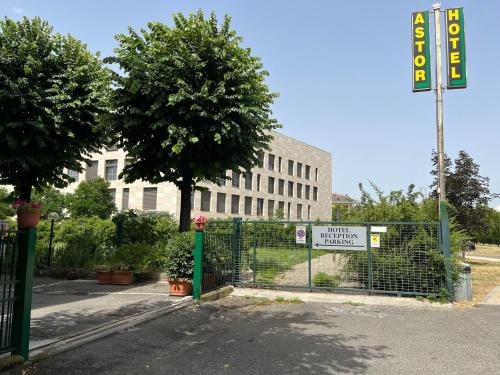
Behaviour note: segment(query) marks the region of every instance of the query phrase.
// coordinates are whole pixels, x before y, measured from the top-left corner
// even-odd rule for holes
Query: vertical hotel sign
[[[429,25],[429,11],[422,12],[416,12],[412,13],[412,38],[413,60],[413,90],[414,92],[431,90],[431,80],[430,57]]]
[[[452,8],[450,9],[446,9],[446,28],[447,50],[447,89],[466,88],[467,84],[465,52],[464,23],[463,8]]]

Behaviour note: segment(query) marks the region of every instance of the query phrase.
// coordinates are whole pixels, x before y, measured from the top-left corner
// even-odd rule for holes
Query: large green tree
[[[80,182],[73,194],[67,194],[66,200],[71,217],[86,217],[97,216],[103,219],[109,218],[116,210],[115,202],[110,192],[110,183],[101,178],[97,178],[97,179]]]
[[[270,131],[280,126],[272,117],[271,106],[277,94],[271,92],[265,82],[266,73],[259,58],[251,55],[251,49],[240,46],[242,40],[230,26],[230,19],[227,15],[220,26],[213,12],[208,18],[201,11],[186,17],[181,14],[174,15],[174,27],[156,22],[148,24],[148,29],[137,32],[129,28],[128,35],[118,35],[119,48],[115,49],[116,56],[107,60],[119,65],[124,74],[114,76],[115,93],[114,98],[114,126],[130,159],[122,174],[127,183],[140,179],[155,183],[166,181],[176,184],[181,192],[180,231],[187,231],[190,226],[190,196],[193,189],[202,180],[215,182],[227,170],[249,170],[258,163],[257,153],[267,148],[272,136]]]
[[[54,212],[58,214],[61,219],[65,216],[66,202],[66,195],[60,191],[52,187],[47,187],[43,189],[36,189],[33,191],[32,198],[33,201],[42,203],[42,208],[41,212],[42,218],[46,219],[49,213]]]
[[[81,171],[83,162],[90,152],[97,151],[101,146],[104,132],[99,123],[100,116],[107,112],[110,88],[109,71],[98,57],[87,49],[86,45],[69,35],[64,36],[54,32],[47,22],[37,17],[32,19],[24,18],[17,22],[7,18],[0,20],[0,184],[14,185],[16,196],[24,200],[30,200],[32,189],[49,186],[62,187],[72,180],[67,174],[67,169]]]
[[[447,202],[453,206],[452,214],[459,226],[471,236],[475,236],[485,228],[489,202],[498,195],[491,192],[489,188],[489,178],[480,175],[480,167],[467,152],[461,150],[454,162],[447,156],[445,156],[445,186]],[[437,198],[437,156],[434,152],[432,158],[434,169],[430,172],[435,178],[431,186],[433,198]]]

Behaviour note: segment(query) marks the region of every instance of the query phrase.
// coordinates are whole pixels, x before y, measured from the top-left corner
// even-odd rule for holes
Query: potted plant
[[[200,216],[198,217],[192,219],[192,220],[195,226],[195,229],[198,231],[203,231],[205,226],[208,221],[208,218],[204,216]]]
[[[194,238],[192,232],[187,232],[183,233],[180,233],[169,240],[165,248],[164,269],[168,277],[169,285],[169,293],[173,296],[185,296],[192,293],[192,283],[194,263],[194,258],[192,254],[194,246]]]
[[[152,255],[152,246],[142,243],[136,243],[134,244],[125,244],[111,251],[106,258],[104,266],[103,264],[96,269],[97,283],[104,284],[127,285],[132,283],[134,274],[143,271],[149,263]]]
[[[34,202],[28,202],[21,200],[16,200],[12,205],[12,209],[16,210],[18,222],[18,227],[23,228],[36,227],[40,220],[42,204]]]

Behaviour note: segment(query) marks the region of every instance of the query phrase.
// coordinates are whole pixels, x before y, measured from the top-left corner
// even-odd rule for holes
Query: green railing
[[[443,288],[451,289],[451,277],[449,271],[449,239],[448,227],[437,222],[391,222],[379,223],[357,222],[353,223],[321,222],[244,221],[236,219],[230,221],[210,221],[204,232],[202,290],[230,283],[239,286],[282,288],[299,288],[309,290],[357,290],[372,293],[384,293],[402,295],[428,295],[441,293]],[[313,226],[317,231],[329,226],[354,228],[366,234],[366,246],[360,251],[349,249],[322,247],[312,243]],[[296,243],[296,225],[305,226],[307,240],[303,243]],[[372,244],[374,232],[381,242]],[[206,274],[215,274],[210,279]]]

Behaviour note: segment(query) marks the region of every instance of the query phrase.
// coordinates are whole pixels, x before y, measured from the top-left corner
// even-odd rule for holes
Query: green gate
[[[402,295],[428,295],[441,293],[443,288],[447,288],[448,275],[442,243],[441,226],[439,222],[386,222],[382,223],[366,222],[294,222],[272,221],[245,221],[235,219],[231,221],[214,220],[208,223],[204,235],[202,278],[202,289],[207,290],[225,284],[243,287],[295,288],[309,290],[351,290]],[[322,244],[319,236],[329,231],[349,234],[355,240],[349,245],[351,239],[342,240],[346,235],[331,234],[332,238]],[[296,235],[299,228],[304,230],[305,238]]]

